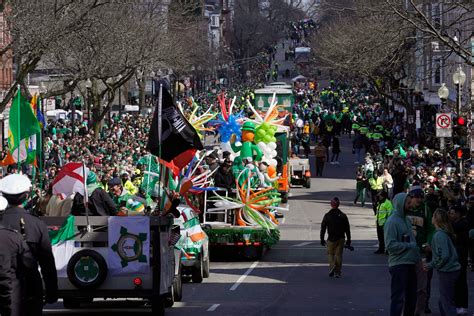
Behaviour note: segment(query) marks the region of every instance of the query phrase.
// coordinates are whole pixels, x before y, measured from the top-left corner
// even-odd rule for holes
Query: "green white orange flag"
[[[37,118],[33,112],[31,105],[26,98],[21,95],[20,88],[18,91],[12,102],[9,114],[9,123],[8,142],[11,158],[16,162],[25,160],[29,163],[33,163],[36,157],[36,136],[42,132]]]

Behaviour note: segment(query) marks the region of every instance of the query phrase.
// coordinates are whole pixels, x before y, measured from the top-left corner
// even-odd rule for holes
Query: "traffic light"
[[[456,159],[461,160],[467,160],[471,158],[471,155],[470,148],[456,148],[455,151]]]
[[[467,144],[467,138],[468,134],[467,127],[467,118],[463,116],[458,116],[456,120],[454,120],[454,126],[453,130],[454,134],[454,142],[455,144],[460,146],[461,148],[466,146]]]

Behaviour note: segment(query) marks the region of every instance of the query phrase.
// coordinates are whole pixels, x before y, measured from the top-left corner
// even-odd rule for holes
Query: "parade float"
[[[283,198],[279,192],[284,185],[288,189],[288,170],[286,165],[288,158],[288,129],[283,125],[285,117],[279,117],[279,109],[275,95],[266,113],[258,112],[248,100],[247,107],[252,110],[253,117],[243,117],[241,113],[233,113],[235,99],[227,101],[222,94],[219,100],[220,113],[216,119],[208,121],[219,133],[221,150],[229,152],[233,161],[232,170],[235,180],[235,189],[229,190],[218,188],[208,188],[204,190],[203,209],[203,224],[204,230],[208,236],[210,245],[215,248],[220,247],[233,248],[243,257],[260,257],[266,249],[276,244],[279,240],[279,222],[276,217],[277,213],[287,209],[280,207]]]

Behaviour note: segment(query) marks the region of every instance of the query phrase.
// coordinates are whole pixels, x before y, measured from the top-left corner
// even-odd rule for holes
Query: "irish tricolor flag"
[[[9,124],[8,143],[11,155],[16,162],[26,160],[32,163],[36,157],[36,135],[41,134],[41,129],[38,120],[33,112],[33,110],[27,99],[21,95],[20,88],[18,91],[14,99],[13,99],[9,114]],[[33,99],[34,104],[37,99]]]
[[[203,240],[206,236],[204,232],[201,227],[198,217],[193,217],[183,223],[184,228],[187,235],[193,242],[197,242]]]
[[[75,225],[75,218],[71,214],[66,220],[61,227],[57,230],[50,231],[49,233],[51,241],[58,277],[67,277],[67,265],[71,257],[74,253],[74,247]]]

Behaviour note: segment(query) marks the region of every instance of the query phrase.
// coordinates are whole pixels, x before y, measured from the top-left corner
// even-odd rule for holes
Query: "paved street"
[[[312,178],[312,189],[298,188],[293,189],[290,206],[281,229],[281,241],[258,262],[248,261],[225,261],[211,262],[211,277],[200,284],[185,283],[183,301],[166,311],[170,315],[207,315],[211,314],[223,315],[387,315],[390,298],[390,280],[385,256],[374,255],[376,236],[372,211],[370,204],[364,208],[352,205],[355,184],[353,179],[354,167],[348,139],[343,137],[341,165],[326,165],[325,170],[325,178]],[[319,233],[322,217],[329,207],[328,200],[337,195],[341,200],[341,208],[349,217],[353,237],[354,253],[345,249],[344,256],[343,274],[341,279],[328,278],[325,250],[319,243]],[[134,302],[120,303],[113,301],[95,303],[75,312],[63,310],[59,302],[54,309],[48,309],[48,314],[84,315],[87,311],[102,315],[124,315],[132,312],[142,314],[150,311]],[[435,273],[431,303],[434,315],[437,315],[437,277]],[[469,281],[471,285],[470,302],[474,301],[473,291],[474,273],[469,273]]]

